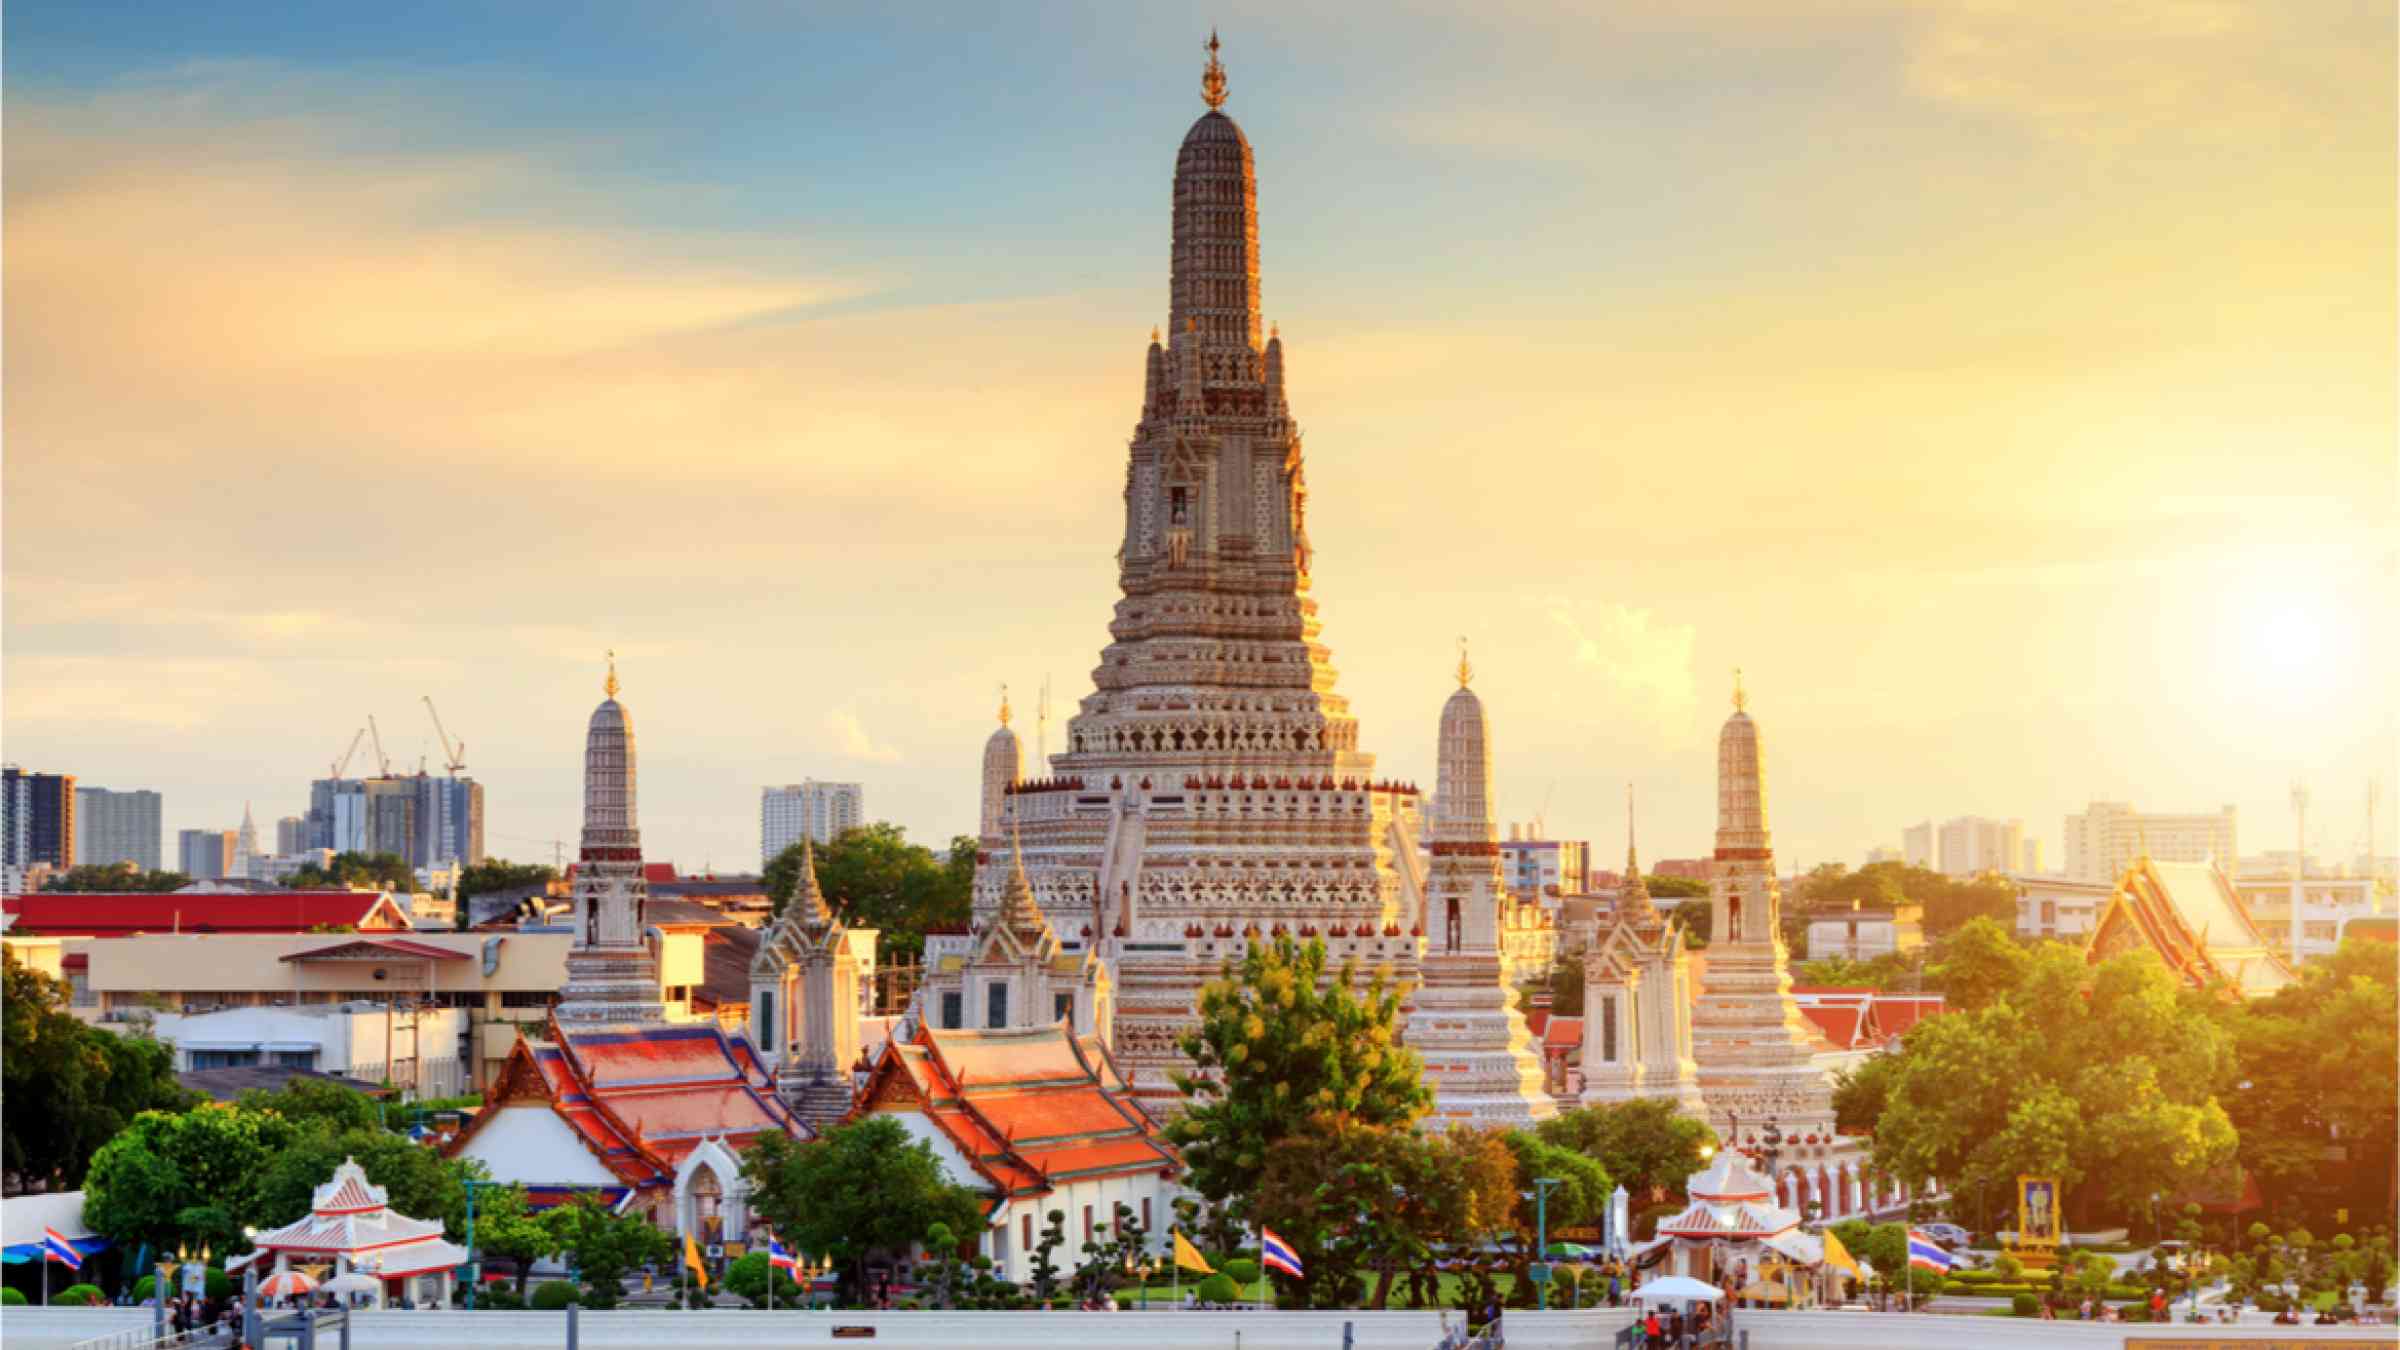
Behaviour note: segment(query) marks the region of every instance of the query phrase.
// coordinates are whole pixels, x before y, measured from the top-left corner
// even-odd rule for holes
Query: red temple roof
[[[14,917],[11,935],[116,937],[144,933],[299,933],[318,928],[354,928],[363,931],[409,931],[410,918],[384,893],[343,890],[292,890],[288,891],[209,893],[38,893],[7,899],[0,908]]]

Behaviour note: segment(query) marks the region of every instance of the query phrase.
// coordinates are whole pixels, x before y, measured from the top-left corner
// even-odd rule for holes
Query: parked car
[[[1946,1249],[1961,1249],[1970,1245],[1970,1234],[1960,1226],[1948,1223],[1931,1223],[1919,1225],[1919,1230]]]

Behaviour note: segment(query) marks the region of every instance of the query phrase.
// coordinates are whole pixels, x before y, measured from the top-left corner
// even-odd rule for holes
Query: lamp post
[[[1535,1178],[1537,1209],[1537,1248],[1536,1259],[1529,1272],[1537,1285],[1540,1309],[1547,1311],[1549,1304],[1548,1294],[1550,1271],[1547,1258],[1546,1221],[1546,1200],[1549,1190],[1564,1183],[1560,1178]]]
[[[464,1180],[467,1204],[467,1225],[466,1244],[468,1253],[467,1270],[468,1280],[465,1299],[465,1309],[473,1311],[480,1282],[480,1272],[476,1246],[476,1192],[479,1185],[492,1185],[497,1183],[481,1181],[471,1177]]]

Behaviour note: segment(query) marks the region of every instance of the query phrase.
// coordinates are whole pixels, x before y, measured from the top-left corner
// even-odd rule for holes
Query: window
[[[551,991],[503,991],[502,996],[502,1007],[507,1008],[544,1008],[549,1006],[555,1001],[555,993]]]
[[[1082,1207],[1082,1231],[1083,1239],[1087,1244],[1094,1239],[1094,1219],[1093,1208],[1089,1203]]]
[[[963,993],[955,990],[942,993],[941,1013],[942,1019],[941,1024],[944,1029],[960,1029],[963,1025]]]
[[[1613,1063],[1618,1060],[1618,1006],[1615,997],[1609,997],[1602,1002],[1602,1061]]]
[[[1030,1210],[1021,1216],[1021,1250],[1030,1253],[1034,1251],[1036,1246],[1033,1231],[1033,1217]]]
[[[2057,920],[2057,902],[2045,900],[2040,904],[2040,921],[2043,927],[2054,927]]]
[[[259,1052],[255,1050],[222,1050],[206,1051],[196,1050],[191,1053],[193,1070],[254,1066],[260,1062]]]
[[[1074,1005],[1074,997],[1072,993],[1059,993],[1054,996],[1054,1020],[1072,1020]]]
[[[1144,1196],[1141,1201],[1141,1223],[1146,1233],[1152,1228],[1152,1197]]]
[[[774,995],[772,991],[762,990],[758,996],[758,1010],[757,1023],[759,1030],[759,1049],[770,1054],[775,1048]]]
[[[275,1063],[284,1067],[315,1070],[319,1052],[315,1050],[275,1052]]]
[[[1188,489],[1180,486],[1170,488],[1170,524],[1181,525],[1188,523]]]
[[[1004,982],[995,981],[987,986],[987,1028],[1002,1029],[1008,1026],[1008,987]]]

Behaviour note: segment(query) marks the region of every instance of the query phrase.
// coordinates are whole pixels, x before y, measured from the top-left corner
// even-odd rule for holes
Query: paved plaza
[[[583,1314],[579,1343],[594,1350],[630,1350],[634,1347],[775,1347],[835,1344],[837,1329],[872,1329],[872,1335],[837,1340],[914,1350],[1141,1346],[1143,1350],[1342,1350],[1347,1325],[1354,1350],[1431,1350],[1441,1336],[1440,1314],[1429,1312],[1171,1312],[1098,1314],[1013,1312],[617,1312]],[[2039,1347],[2195,1346],[2238,1342],[2265,1345],[2384,1346],[2400,1343],[2392,1327],[2145,1327],[1976,1317],[1815,1312],[1744,1313],[1737,1325],[1749,1331],[1752,1350],[1832,1350],[1837,1347],[1925,1347],[1931,1350],[2035,1350]],[[557,1350],[565,1345],[565,1315],[533,1312],[388,1311],[359,1314],[353,1331],[356,1350],[444,1350]],[[144,1310],[11,1308],[0,1325],[8,1350],[67,1350],[85,1339],[149,1326]],[[1629,1315],[1621,1311],[1515,1312],[1506,1316],[1509,1350],[1551,1350],[1610,1346]]]

